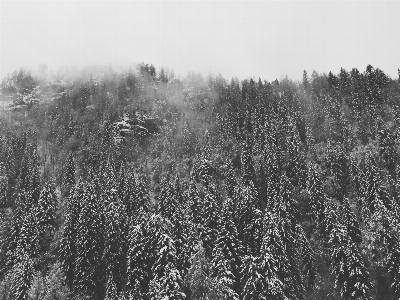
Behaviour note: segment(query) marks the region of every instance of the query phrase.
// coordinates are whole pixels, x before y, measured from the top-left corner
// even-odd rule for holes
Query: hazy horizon
[[[393,78],[397,78],[397,70],[400,66],[399,44],[400,29],[396,22],[400,12],[400,2],[390,1],[385,2],[377,1],[362,2],[358,1],[260,1],[145,1],[2,1],[0,5],[1,15],[1,49],[0,74],[2,78],[11,72],[22,67],[36,70],[39,64],[45,64],[53,71],[65,66],[75,66],[79,68],[94,64],[106,65],[110,64],[127,66],[133,63],[145,62],[153,65],[158,69],[163,66],[174,70],[177,75],[185,76],[189,70],[199,72],[205,76],[209,73],[220,74],[226,78],[237,77],[241,79],[250,77],[261,78],[269,81],[286,76],[295,80],[300,80],[305,69],[310,75],[314,69],[319,73],[339,73],[341,66],[349,71],[352,67],[363,71],[368,64],[381,69]]]

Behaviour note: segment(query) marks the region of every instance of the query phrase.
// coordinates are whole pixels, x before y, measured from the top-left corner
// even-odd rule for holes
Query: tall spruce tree
[[[369,274],[364,264],[360,249],[352,240],[347,231],[346,227],[339,223],[336,223],[331,233],[330,242],[332,251],[331,256],[333,271],[335,275],[335,285],[340,288],[340,294],[343,299],[369,299],[369,292],[372,287],[370,283]]]
[[[82,207],[82,203],[85,192],[84,190],[85,186],[82,182],[79,182],[76,187],[74,187],[69,196],[66,217],[63,227],[62,232],[60,243],[60,252],[59,256],[60,258],[61,266],[66,276],[67,283],[72,288],[75,277],[75,268],[77,256],[77,234],[78,220]]]
[[[240,240],[234,220],[234,206],[232,200],[228,199],[224,204],[221,214],[219,222],[217,237],[213,251],[213,255],[212,264],[214,272],[219,281],[223,287],[223,291],[228,299],[242,299],[242,278],[241,274],[242,262],[242,258],[244,254],[244,249]]]
[[[104,248],[104,237],[103,233],[104,227],[102,215],[102,208],[100,204],[99,193],[95,188],[94,183],[88,183],[85,189],[82,199],[81,207],[76,224],[76,258],[74,268],[74,285],[78,292],[83,295],[95,298],[101,298],[104,292],[104,284],[105,278],[104,270],[105,268],[102,259]]]

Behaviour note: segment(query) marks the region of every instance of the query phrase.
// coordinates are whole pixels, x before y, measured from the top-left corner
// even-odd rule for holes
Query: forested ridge
[[[6,103],[0,113],[0,299],[211,299],[248,300],[277,299],[400,299],[400,78],[392,79],[381,70],[368,65],[365,70],[333,70],[329,74],[303,73],[303,80],[299,82],[284,78],[270,82],[255,79],[227,80],[220,75],[205,78],[193,71],[184,78],[176,77],[172,71],[143,63],[134,68],[115,70],[111,68],[86,68],[75,74],[59,73],[48,77],[45,67],[35,74],[21,68],[1,81],[1,99]]]

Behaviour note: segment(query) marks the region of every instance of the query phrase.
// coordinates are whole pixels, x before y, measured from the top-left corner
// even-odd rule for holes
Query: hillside
[[[194,72],[178,79],[173,72],[142,63],[136,69],[88,68],[77,74],[58,74],[50,78],[21,69],[1,81],[0,130],[0,299],[241,299],[400,299],[400,79],[391,79],[381,70],[368,65],[365,71],[332,70],[329,74],[304,73],[302,83],[285,78],[269,82],[259,79],[227,80],[220,75],[206,78]]]

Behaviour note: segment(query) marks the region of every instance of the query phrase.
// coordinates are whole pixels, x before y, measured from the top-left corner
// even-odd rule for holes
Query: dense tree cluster
[[[43,76],[22,70],[4,78],[1,84],[1,98],[14,102],[0,120],[0,299],[204,299],[248,300],[265,299],[398,299],[400,295],[400,168],[399,164],[400,144],[400,84],[369,64],[364,72],[341,69],[338,74],[303,73],[303,81],[295,82],[287,78],[270,82],[251,79],[226,81],[221,75],[204,78],[198,73],[190,73],[183,79],[175,77],[173,71],[142,63],[135,69],[87,68],[76,74],[58,74],[48,79]]]

